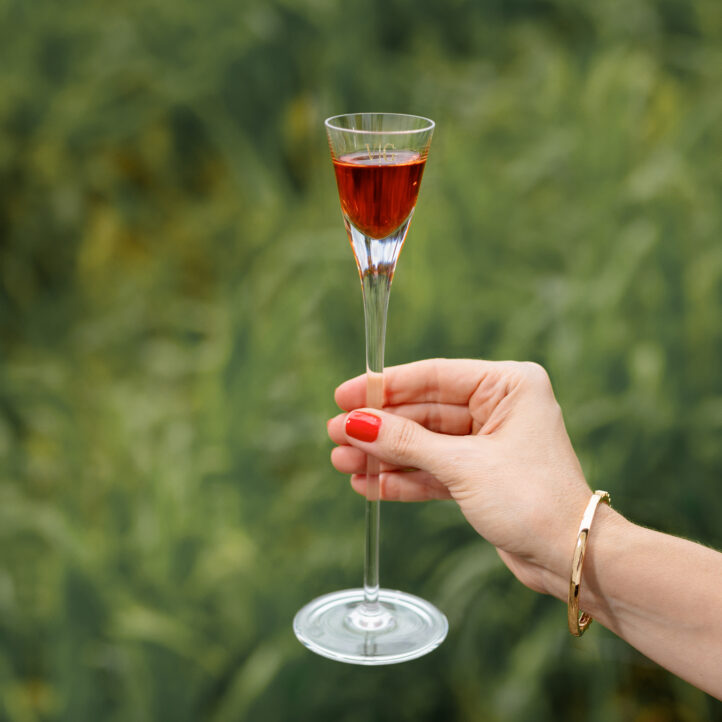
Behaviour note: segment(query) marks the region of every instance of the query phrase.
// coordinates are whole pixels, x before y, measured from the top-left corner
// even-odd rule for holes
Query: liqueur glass
[[[325,123],[346,229],[356,260],[361,281],[365,316],[367,380],[366,406],[381,409],[384,402],[383,372],[386,321],[390,288],[396,264],[412,217],[435,123],[419,116],[384,113],[361,113],[330,117]],[[440,645],[449,630],[446,617],[429,602],[408,593],[379,588],[379,523],[380,517],[379,460],[368,456],[366,476],[365,551],[363,587],[330,593],[313,600],[297,613],[293,625],[297,638],[312,651],[338,661],[363,665],[381,665],[402,662],[422,656]]]

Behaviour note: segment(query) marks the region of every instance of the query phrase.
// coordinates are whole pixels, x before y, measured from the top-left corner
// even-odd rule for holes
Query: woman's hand
[[[567,579],[578,525],[591,493],[565,430],[562,415],[545,370],[537,364],[529,363],[434,359],[390,368],[385,371],[384,411],[363,408],[366,396],[366,376],[359,376],[340,385],[334,395],[339,406],[347,412],[328,421],[330,439],[339,445],[332,451],[332,463],[339,472],[350,474],[353,488],[364,495],[366,453],[383,461],[380,481],[381,499],[407,501],[454,498],[472,527],[497,548],[502,559],[521,582],[538,591],[551,592],[549,573]],[[376,440],[362,441],[353,435],[371,438],[376,430]]]
[[[365,400],[365,376],[348,381],[336,390],[336,401],[348,412],[329,420],[329,435],[339,446],[332,451],[332,462],[339,471],[352,474],[352,486],[363,494],[366,453],[382,460],[381,498],[409,501],[452,497],[475,529],[497,548],[504,562],[523,584],[563,600],[567,598],[571,560],[580,521],[591,494],[569,440],[548,377],[538,364],[463,360],[432,360],[391,368],[386,372],[385,411],[359,410]],[[588,541],[580,597],[581,608],[657,663],[722,700],[722,554],[698,544],[631,524],[606,505],[599,505]]]

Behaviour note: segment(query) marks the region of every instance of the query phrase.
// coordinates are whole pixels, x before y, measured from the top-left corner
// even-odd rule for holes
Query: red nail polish
[[[367,442],[371,442],[375,441],[378,435],[381,424],[381,418],[372,414],[358,411],[354,411],[349,414],[346,421],[345,428],[347,435],[359,440]]]

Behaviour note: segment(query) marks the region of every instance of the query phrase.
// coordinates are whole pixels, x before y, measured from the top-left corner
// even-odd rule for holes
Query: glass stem
[[[367,381],[366,407],[379,409],[383,408],[384,394],[383,376],[385,335],[388,304],[393,269],[382,264],[368,268],[362,275],[362,282],[365,318]],[[379,483],[380,463],[375,457],[367,456],[366,485],[365,542],[364,583],[364,605],[369,613],[378,608],[379,577],[380,481]]]

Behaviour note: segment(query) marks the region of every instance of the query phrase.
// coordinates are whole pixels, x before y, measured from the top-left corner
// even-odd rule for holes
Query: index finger
[[[390,367],[384,370],[384,406],[429,402],[466,405],[474,392],[489,374],[500,374],[508,364],[504,362],[496,362],[468,359],[431,359]],[[336,403],[346,412],[366,405],[366,375],[364,374],[344,382],[336,389],[335,396]]]

